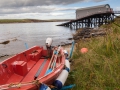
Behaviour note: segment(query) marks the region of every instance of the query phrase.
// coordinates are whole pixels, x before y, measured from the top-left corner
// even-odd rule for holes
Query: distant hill
[[[70,21],[72,19],[56,19],[46,20],[32,19],[0,19],[0,23],[26,23],[39,22],[57,22],[66,21]]]

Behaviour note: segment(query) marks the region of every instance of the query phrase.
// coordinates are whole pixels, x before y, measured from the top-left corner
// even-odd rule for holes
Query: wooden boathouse
[[[89,27],[90,28],[99,27],[99,26],[104,24],[108,24],[113,21],[114,21],[115,15],[114,16],[115,12],[114,10],[113,12],[113,10],[110,6],[109,4],[104,4],[106,5],[92,6],[94,7],[81,8],[76,10],[76,19],[74,20],[70,20],[72,21],[67,22],[57,25],[58,26],[64,26],[76,29],[81,28]],[[117,11],[116,13],[118,13]]]

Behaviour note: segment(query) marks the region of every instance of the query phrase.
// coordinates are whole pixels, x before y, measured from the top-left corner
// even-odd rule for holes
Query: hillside
[[[57,19],[45,20],[31,19],[0,19],[0,23],[26,23],[39,22],[58,22],[65,21],[69,21],[71,19]]]
[[[76,45],[75,44],[75,48],[72,59],[73,60],[71,66],[71,71],[67,80],[66,86],[67,85],[72,84],[76,84],[76,86],[70,90],[120,90],[120,52],[120,18],[116,18],[114,22],[108,25],[104,25],[100,27],[103,28],[104,28],[107,34],[103,36],[87,38],[88,39],[80,39]],[[85,47],[88,49],[88,52],[83,54],[83,53],[80,52],[81,48],[82,48]]]

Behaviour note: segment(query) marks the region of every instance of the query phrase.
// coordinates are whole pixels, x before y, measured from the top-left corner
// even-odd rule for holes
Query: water
[[[58,45],[62,43],[67,43],[72,42],[67,38],[72,38],[72,34],[76,32],[73,30],[68,29],[70,28],[60,26],[56,26],[57,24],[61,24],[63,22],[45,22],[43,23],[17,23],[13,24],[15,23],[9,24],[0,24],[0,42],[7,41],[5,40],[10,40],[10,43],[6,44],[7,45],[1,44],[0,45],[0,56],[3,55],[11,55],[16,54],[26,49],[25,44],[26,42],[29,48],[30,47],[37,45],[41,46],[45,46],[45,42],[47,37],[53,38],[53,44],[52,44],[53,46]]]

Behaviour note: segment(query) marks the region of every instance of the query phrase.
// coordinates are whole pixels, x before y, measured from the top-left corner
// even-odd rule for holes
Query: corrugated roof
[[[79,10],[83,10],[90,9],[94,8],[105,7],[106,5],[110,7],[110,5],[108,4],[103,4],[105,5],[101,5],[89,7],[76,9],[76,11]]]

